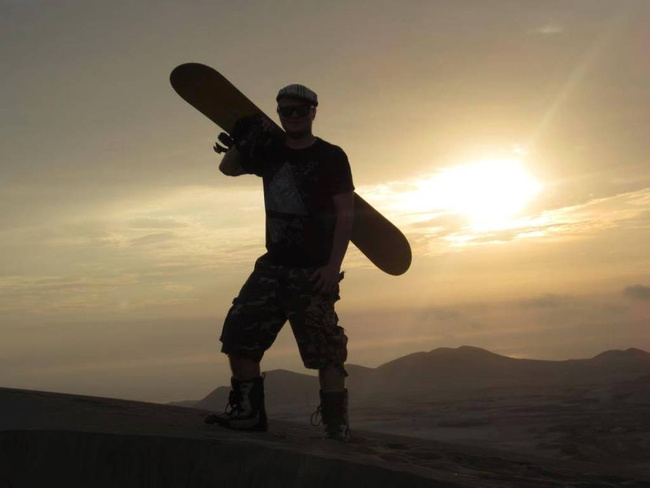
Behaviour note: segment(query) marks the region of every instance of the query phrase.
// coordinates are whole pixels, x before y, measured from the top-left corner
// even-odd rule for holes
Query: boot
[[[342,391],[337,391],[329,392],[321,390],[320,395],[321,403],[314,414],[312,414],[312,425],[316,426],[322,423],[324,427],[324,438],[346,441],[350,438],[350,433],[348,417],[348,389]]]
[[[232,389],[229,395],[229,400],[223,414],[213,414],[206,417],[205,422],[209,424],[217,424],[227,428],[235,430],[254,431],[266,431],[268,427],[264,401],[264,378],[261,376],[249,381],[241,381],[233,377],[231,380]]]

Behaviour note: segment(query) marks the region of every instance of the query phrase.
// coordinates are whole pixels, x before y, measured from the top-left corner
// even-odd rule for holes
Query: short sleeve
[[[353,192],[355,188],[353,182],[351,169],[346,153],[340,148],[334,145],[331,154],[326,163],[326,183],[325,181],[326,193],[330,195]]]

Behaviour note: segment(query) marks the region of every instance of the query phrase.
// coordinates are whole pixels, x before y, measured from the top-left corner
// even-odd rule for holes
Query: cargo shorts
[[[269,263],[263,256],[256,261],[254,270],[235,299],[226,317],[220,339],[223,353],[239,355],[260,362],[266,350],[270,348],[285,323],[289,320],[305,368],[318,369],[332,365],[340,368],[347,377],[343,364],[347,358],[347,337],[343,328],[339,326],[334,304],[340,299],[338,284],[333,292],[325,293],[312,291],[313,284],[309,278],[319,267],[293,268]]]

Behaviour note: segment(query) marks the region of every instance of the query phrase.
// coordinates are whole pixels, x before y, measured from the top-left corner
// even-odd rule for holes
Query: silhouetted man
[[[266,216],[266,253],[256,261],[254,270],[235,299],[225,321],[221,337],[222,351],[228,355],[232,372],[229,406],[224,413],[209,416],[206,421],[239,430],[267,430],[267,421],[264,403],[264,380],[260,373],[260,361],[288,319],[291,325],[305,367],[319,370],[321,404],[317,412],[321,414],[326,437],[345,440],[349,435],[345,362],[347,358],[347,338],[335,312],[335,303],[339,298],[339,283],[342,278],[341,267],[352,232],[354,205],[354,187],[349,163],[344,150],[312,135],[312,127],[318,104],[317,94],[302,85],[289,85],[279,91],[277,98],[279,118],[286,134],[280,138],[271,136],[273,124],[269,121],[247,119],[239,122],[230,134],[235,145],[224,157],[218,169],[227,176],[254,174],[263,178]]]

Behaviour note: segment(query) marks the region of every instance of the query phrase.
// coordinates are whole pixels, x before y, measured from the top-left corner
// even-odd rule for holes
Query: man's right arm
[[[247,173],[244,169],[241,164],[241,155],[234,146],[225,153],[225,154],[219,166],[219,169],[224,175],[236,177]]]

